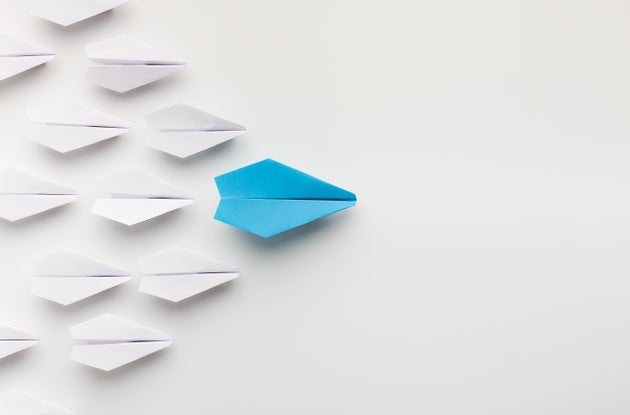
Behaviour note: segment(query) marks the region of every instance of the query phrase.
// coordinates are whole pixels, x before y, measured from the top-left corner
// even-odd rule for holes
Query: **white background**
[[[26,0],[1,0],[0,27],[3,32],[56,49],[55,61],[0,84],[0,165],[22,168],[78,188],[79,202],[15,224],[0,223],[0,321],[38,333],[41,345],[0,363],[0,388],[16,386],[86,414],[222,414],[226,415],[367,414],[627,414],[630,360],[630,260],[630,116],[630,4],[624,0],[444,0],[440,1],[278,0],[135,0],[111,13],[65,29],[30,16]],[[268,241],[212,220],[218,197],[212,177],[269,156],[357,193],[357,207]],[[173,348],[108,374],[68,361],[72,343],[66,327],[109,311],[173,334]],[[87,84],[84,44],[124,33],[186,58],[190,66],[183,74],[122,96]],[[129,166],[142,168],[196,194],[198,200],[190,207],[130,229],[91,214],[95,177]],[[173,244],[188,247],[242,267],[242,277],[229,285],[176,306],[137,292],[139,257]],[[67,309],[30,296],[29,262],[33,256],[60,247],[77,249],[135,273],[133,282]],[[130,121],[134,130],[128,135],[63,157],[25,138],[26,108],[63,94]],[[144,146],[145,114],[179,102],[195,105],[249,127],[248,135],[182,162]]]

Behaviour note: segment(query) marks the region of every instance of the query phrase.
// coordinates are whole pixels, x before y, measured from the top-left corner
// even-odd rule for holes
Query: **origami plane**
[[[215,219],[263,237],[267,238],[356,205],[356,198],[354,194],[308,175],[271,159],[267,159],[220,176],[216,177],[215,181],[221,195],[221,199],[215,215]]]
[[[93,207],[93,213],[124,224],[130,226],[148,220],[191,204],[194,202],[194,197],[188,193],[171,185],[157,178],[133,169],[128,169],[96,180],[100,191],[111,194],[112,198],[106,199],[97,199]]]
[[[121,93],[149,84],[163,78],[184,70],[187,64],[180,58],[171,56],[153,47],[140,42],[123,35],[90,44],[85,47],[88,57],[98,65],[88,67],[88,81],[100,86]]]
[[[74,189],[55,183],[46,179],[40,178],[18,170],[12,169],[4,169],[0,171],[0,218],[10,221],[16,221],[72,202],[77,199],[77,195]]]
[[[81,21],[113,9],[121,5],[128,3],[129,0],[33,0],[31,4],[31,13],[39,17],[63,26],[68,26]]]
[[[238,124],[223,119],[193,107],[182,104],[178,104],[145,116],[148,127],[156,131],[147,140],[148,145],[159,150],[181,158],[185,158],[237,137],[245,133],[246,128]]]
[[[24,332],[11,327],[0,325],[0,359],[32,347],[38,343],[39,339],[30,333]]]
[[[29,130],[29,135],[32,140],[61,153],[65,153],[103,141],[123,134],[129,131],[129,125],[124,121],[87,106],[68,100],[60,100],[33,108],[27,111],[30,119]]]
[[[66,306],[105,291],[129,281],[131,277],[130,273],[76,253],[60,250],[43,256],[34,261],[33,268],[34,279],[32,289],[32,294]]]
[[[0,35],[0,81],[45,63],[53,59],[55,55],[53,50],[26,42],[16,40],[4,35]]]
[[[206,256],[178,247],[171,247],[143,257],[139,262],[144,275],[139,291],[174,302],[178,302],[239,277],[239,270],[235,267],[215,260]]]
[[[74,412],[53,403],[41,399],[17,389],[13,388],[0,392],[0,414],[5,415],[73,415]]]
[[[110,314],[104,315],[74,326],[69,329],[73,339],[85,344],[73,346],[71,360],[105,371],[110,371],[166,348],[172,344],[171,335]]]

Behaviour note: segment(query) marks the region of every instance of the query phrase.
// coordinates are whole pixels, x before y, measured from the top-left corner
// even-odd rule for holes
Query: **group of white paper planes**
[[[193,203],[195,198],[190,194],[160,179],[134,169],[128,169],[97,179],[97,186],[100,191],[110,194],[111,198],[97,199],[93,207],[94,214],[131,226],[162,215]],[[0,174],[0,218],[13,222],[26,218],[75,201],[78,196],[74,189],[22,171],[13,169],[1,169]]]
[[[140,359],[172,345],[171,336],[167,333],[109,314],[105,314],[69,328],[71,336],[78,344],[73,346],[70,358],[73,361],[105,371],[110,371]],[[6,326],[0,326],[0,359],[4,358],[32,347],[40,341],[31,334]],[[0,410],[0,414],[6,414]]]
[[[29,122],[28,135],[34,141],[61,153],[71,152],[127,133],[130,129],[129,124],[125,121],[96,109],[68,99],[57,99],[28,110]],[[147,140],[147,145],[164,152],[182,158],[188,157],[237,137],[245,133],[247,128],[233,122],[226,120],[194,107],[182,104],[178,104],[150,114],[145,117],[148,127],[154,131]]]
[[[179,302],[239,277],[238,268],[184,248],[173,247],[142,257],[139,262],[143,275],[139,291],[173,302]],[[33,264],[33,279],[32,294],[65,306],[73,304],[130,281],[132,277],[132,273],[78,253],[64,250],[60,250],[38,257]]]
[[[120,35],[112,38],[85,45],[86,55],[96,64],[88,67],[87,80],[96,85],[120,93],[124,93],[183,71],[186,67],[186,63],[183,59],[173,56],[154,47],[124,35]],[[54,51],[46,47],[0,35],[0,81],[6,79],[52,60],[55,56]]]

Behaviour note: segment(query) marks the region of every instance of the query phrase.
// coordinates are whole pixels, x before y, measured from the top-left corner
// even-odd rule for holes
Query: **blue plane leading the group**
[[[215,214],[215,219],[263,237],[267,238],[297,227],[334,213],[356,205],[356,195],[271,159],[267,159],[214,178],[222,198]]]

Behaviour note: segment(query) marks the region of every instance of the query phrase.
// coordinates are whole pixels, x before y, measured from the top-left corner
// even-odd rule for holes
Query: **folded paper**
[[[144,275],[139,291],[174,302],[178,302],[232,280],[240,276],[237,268],[206,256],[183,248],[171,247],[143,257],[139,262]]]
[[[0,35],[0,81],[18,74],[47,62],[53,59],[55,55],[53,50],[41,46],[26,42],[17,40],[4,35]]]
[[[32,294],[66,306],[87,298],[122,284],[130,280],[131,276],[129,272],[106,264],[88,257],[69,251],[60,250],[45,255],[35,260],[33,266],[33,278]]]
[[[29,135],[32,140],[61,153],[65,153],[97,143],[123,134],[129,131],[129,125],[122,120],[82,104],[62,99],[30,109],[28,113],[30,121],[29,128]]]
[[[72,337],[75,341],[83,343],[73,347],[70,360],[105,371],[110,371],[154,353],[168,347],[172,344],[171,335],[110,314],[106,314],[74,326],[69,329]]]
[[[35,336],[29,333],[7,326],[0,325],[0,359],[1,359],[27,349],[32,347],[38,343],[39,339]],[[0,414],[2,414],[1,410]]]
[[[247,128],[188,105],[178,104],[145,116],[148,127],[156,131],[146,140],[148,145],[159,150],[181,158],[185,158],[235,138],[245,133]]]
[[[31,13],[41,18],[63,26],[68,26],[81,21],[95,16],[113,9],[121,5],[128,3],[129,0],[32,0],[31,5]]]
[[[130,226],[162,215],[193,203],[194,199],[192,195],[157,178],[133,169],[127,169],[111,175],[98,179],[97,184],[99,191],[110,194],[112,197],[108,199],[96,199],[92,212],[98,215]]]
[[[0,414],[5,415],[73,415],[74,412],[56,404],[49,402],[17,389],[13,388],[0,392]]]
[[[215,181],[221,195],[221,199],[215,215],[215,219],[263,237],[270,237],[355,205],[357,200],[354,194],[273,160],[268,159],[217,177]]]
[[[185,69],[186,63],[180,58],[172,56],[150,46],[126,36],[121,35],[110,39],[89,44],[85,47],[88,58],[97,64],[88,68],[88,80],[96,85],[121,93],[146,85],[179,72]]]
[[[75,201],[77,197],[76,191],[69,187],[14,169],[4,169],[0,171],[0,218],[10,221],[16,221]]]

